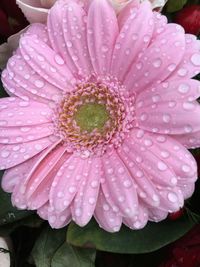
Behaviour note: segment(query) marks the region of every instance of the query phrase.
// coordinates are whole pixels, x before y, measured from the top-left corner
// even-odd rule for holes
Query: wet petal
[[[97,203],[95,210],[95,218],[99,224],[100,227],[109,232],[117,232],[120,230],[122,222],[122,217],[117,213],[113,211],[111,206],[109,205],[103,192],[101,188],[99,194],[98,198]]]
[[[13,126],[17,127],[43,124],[44,123],[51,122],[52,120],[53,113],[52,109],[50,109],[48,105],[41,103],[33,101],[26,101],[19,98],[11,97],[7,97],[9,98],[4,98],[0,99],[0,126],[6,127]]]
[[[138,59],[133,65],[131,69],[125,79],[125,85],[128,87],[126,88],[132,92],[130,93],[137,93],[147,88],[151,85],[154,85],[163,81],[172,73],[178,65],[182,59],[185,52],[185,37],[183,28],[181,26],[174,24],[169,24],[164,31],[156,37],[154,42],[140,55]],[[177,55],[177,44],[179,47],[179,52]]]
[[[171,80],[186,78],[191,78],[195,76],[200,73],[200,41],[196,39],[198,38],[196,36],[188,34],[185,35],[186,41],[186,47],[184,55],[181,62],[178,67],[171,75],[168,79]]]
[[[158,103],[146,107],[144,106],[137,109],[136,112],[137,123],[139,127],[148,131],[152,132],[156,132],[164,134],[185,134],[192,133],[200,131],[200,104],[196,101],[190,102],[192,101],[184,101],[184,98],[183,101],[175,102],[177,101],[163,102],[158,101]]]
[[[12,197],[12,203],[13,205],[19,207],[17,208],[23,209],[27,208],[27,200],[25,196],[25,192],[24,187],[25,181],[29,175],[31,171],[32,170],[37,167],[44,158],[57,146],[60,141],[56,142],[58,143],[53,143],[52,145],[45,149],[37,155],[21,164],[9,169],[8,171],[7,169],[3,178],[3,185],[5,185],[9,190],[13,192]],[[10,181],[10,179],[13,181],[10,186],[9,179]],[[14,179],[18,177],[20,178],[18,179]]]
[[[71,212],[69,208],[64,210],[65,211],[61,212],[58,213],[52,210],[52,209],[50,206],[48,213],[48,219],[50,226],[54,229],[58,229],[63,227],[67,225],[71,220]]]
[[[64,35],[64,31],[66,31],[64,27],[66,20],[66,11],[67,5],[65,1],[57,1],[54,6],[50,10],[47,22],[49,38],[51,43],[51,46],[55,52],[62,56],[63,59],[66,63],[68,67],[71,71],[74,74],[78,72],[78,70],[68,50]]]
[[[200,131],[196,131],[198,132],[190,133],[183,134],[178,135],[174,135],[173,138],[174,138],[183,145],[188,148],[196,148],[200,147]]]
[[[17,144],[23,142],[29,142],[31,141],[40,139],[44,137],[51,136],[54,132],[54,127],[52,123],[43,123],[45,124],[36,125],[32,126],[32,125],[24,127],[1,127],[0,134],[0,144]]]
[[[102,158],[104,174],[105,176],[105,181],[102,181],[102,188],[108,202],[114,211],[118,211],[122,215],[126,217],[131,217],[137,214],[138,210],[137,211],[138,205],[138,200],[136,190],[134,186],[134,181],[132,181],[132,177],[123,161],[120,158],[117,153],[113,151],[113,154],[111,155],[104,154]]]
[[[55,209],[58,213],[63,211],[71,205],[71,203],[75,196],[78,191],[80,183],[85,178],[84,173],[88,173],[88,165],[87,160],[81,159],[80,157],[73,154],[66,161],[61,167],[57,173],[57,175],[56,175],[51,189],[49,199],[50,197],[50,203],[51,207]]]
[[[151,40],[154,25],[153,16],[149,2],[145,2],[137,9],[133,10],[129,17],[122,28],[116,41],[115,46],[113,53],[111,66],[111,70],[112,74],[116,76],[119,80],[123,80],[124,75],[128,72],[131,65],[138,56],[139,53],[147,48]]]
[[[89,75],[93,72],[93,68],[91,62],[88,49],[87,40],[87,34],[86,21],[85,23],[86,17],[86,12],[76,3],[70,0],[65,8],[65,10],[66,10],[64,15],[63,22],[63,27],[64,37],[68,51],[76,66],[79,71],[80,74]]]
[[[49,193],[54,179],[58,171],[68,156],[67,152],[65,154],[66,148],[61,145],[56,147],[45,157],[44,157],[38,165],[33,168],[30,169],[30,173],[29,174],[23,183],[22,187],[25,193],[24,192],[27,202],[28,208],[33,210],[37,209],[43,205],[48,201],[49,197]]]
[[[102,173],[101,172],[102,165],[100,160],[99,158],[95,158],[91,160],[88,160],[88,164],[87,168],[84,169],[84,173],[82,174],[86,177],[85,178],[80,184],[72,205],[71,207],[72,215],[73,220],[80,226],[84,226],[89,222],[93,215],[95,209],[98,196],[101,177]]]
[[[34,35],[29,35],[21,38],[20,43],[20,51],[23,57],[32,69],[41,76],[41,80],[40,85],[41,89],[44,86],[46,81],[59,88],[64,91],[69,91],[73,89],[73,84],[75,81],[73,76],[62,57],[53,50],[44,42]]]
[[[115,43],[116,38],[118,34],[118,25],[116,15],[114,10],[107,0],[94,0],[90,6],[88,13],[88,23],[87,27],[88,39],[88,43],[89,51],[91,59],[95,72],[100,75],[107,74],[109,73],[112,55],[113,51],[113,47]]]
[[[22,139],[22,143],[16,144],[3,145],[2,143],[0,146],[0,168],[1,170],[13,167],[19,164],[24,162],[29,159],[33,157],[49,146],[57,140],[55,138],[51,139],[51,137],[44,137],[44,138],[37,140],[29,142],[23,143]]]
[[[138,215],[137,215],[132,218],[123,218],[123,223],[127,225],[130,228],[134,230],[138,230],[144,228],[148,221],[148,210],[144,205],[140,203],[138,208],[139,210]]]

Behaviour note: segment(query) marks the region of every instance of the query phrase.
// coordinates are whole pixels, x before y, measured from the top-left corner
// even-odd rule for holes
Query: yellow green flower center
[[[97,129],[100,131],[102,131],[106,122],[109,120],[109,114],[107,110],[106,111],[106,106],[102,104],[92,103],[86,103],[88,104],[81,105],[78,109],[74,116],[76,122],[79,127],[80,127],[81,131],[84,131],[91,132],[95,129]]]

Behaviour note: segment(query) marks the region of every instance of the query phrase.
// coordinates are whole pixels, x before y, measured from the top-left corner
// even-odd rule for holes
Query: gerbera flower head
[[[123,223],[133,229],[142,229],[149,220],[158,222],[166,218],[168,213],[178,211],[184,204],[184,200],[192,195],[197,177],[197,169],[195,161],[187,148],[196,147],[200,145],[200,106],[196,100],[200,94],[200,85],[198,81],[190,79],[200,71],[200,44],[193,35],[185,35],[183,28],[175,24],[167,24],[166,17],[152,11],[149,3],[145,2],[138,7],[131,3],[117,15],[108,0],[94,0],[87,6],[80,5],[75,1],[59,0],[50,11],[47,24],[33,24],[21,38],[19,48],[10,60],[2,75],[3,84],[10,96],[0,100],[1,108],[0,117],[1,169],[6,169],[2,182],[4,190],[12,193],[12,204],[21,209],[36,210],[41,217],[47,220],[53,228],[63,227],[73,220],[80,226],[86,225],[94,215],[100,226],[111,232],[118,231]]]

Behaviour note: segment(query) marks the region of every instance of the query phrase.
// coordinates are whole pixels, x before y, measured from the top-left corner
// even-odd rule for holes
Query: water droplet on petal
[[[175,70],[176,69],[176,65],[174,64],[172,64],[168,66],[168,70],[171,72]]]
[[[3,158],[7,158],[10,154],[10,152],[5,150],[6,151],[2,151],[1,154],[2,159]]]
[[[109,48],[107,47],[109,46],[103,45],[101,49],[103,53],[104,51],[104,53],[108,52]]]
[[[169,123],[171,118],[169,114],[164,114],[163,117],[163,122],[165,123]]]
[[[71,41],[67,41],[66,44],[68,48],[71,48],[72,46],[72,42]]]
[[[41,80],[36,80],[35,82],[35,86],[38,88],[40,88],[44,87],[45,83]]]
[[[168,194],[168,198],[170,202],[175,203],[178,201],[178,198],[176,194],[172,192]]]
[[[189,173],[191,170],[190,166],[186,165],[183,165],[182,167],[182,171],[186,173]]]
[[[183,94],[186,94],[189,90],[190,89],[189,85],[185,84],[181,84],[178,88],[178,91]]]
[[[159,68],[161,66],[162,62],[162,60],[161,59],[157,59],[153,61],[153,65],[155,68]]]
[[[157,165],[157,166],[160,171],[164,171],[167,170],[167,166],[164,162],[160,161],[159,161]]]
[[[58,55],[55,55],[55,62],[59,65],[63,65],[65,63],[63,59]]]
[[[198,53],[194,54],[191,58],[192,63],[196,66],[200,66],[200,54],[196,54]]]

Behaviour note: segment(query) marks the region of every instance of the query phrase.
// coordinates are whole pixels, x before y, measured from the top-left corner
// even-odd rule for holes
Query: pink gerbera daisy
[[[166,218],[169,212],[174,212],[184,205],[184,200],[192,195],[197,177],[197,165],[187,148],[196,147],[200,145],[200,106],[196,100],[200,94],[200,82],[190,79],[200,71],[200,44],[193,35],[185,35],[183,28],[175,24],[167,24],[166,17],[152,11],[148,1],[136,7],[131,2],[117,17],[113,8],[107,0],[93,0],[87,8],[79,5],[76,1],[59,0],[50,11],[47,25],[33,24],[21,38],[19,47],[14,56],[10,58],[6,69],[2,75],[4,85],[10,97],[0,99],[0,147],[1,169],[7,169],[3,177],[2,184],[5,191],[12,193],[12,204],[21,209],[36,210],[41,217],[47,220],[53,228],[63,227],[73,220],[80,226],[85,226],[93,215],[101,227],[110,232],[119,231],[122,223],[133,229],[143,228],[148,221],[160,221]]]

